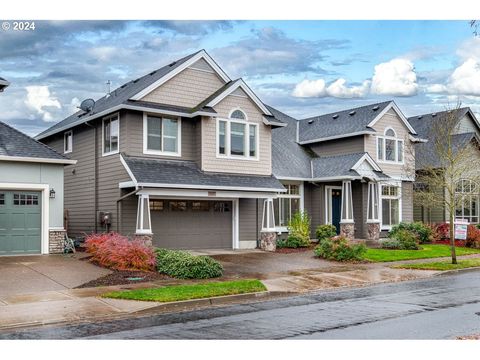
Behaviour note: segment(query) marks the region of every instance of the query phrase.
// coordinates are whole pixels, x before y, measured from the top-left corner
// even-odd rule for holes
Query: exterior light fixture
[[[55,190],[52,188],[49,193],[49,197],[52,199],[54,199],[56,194]]]

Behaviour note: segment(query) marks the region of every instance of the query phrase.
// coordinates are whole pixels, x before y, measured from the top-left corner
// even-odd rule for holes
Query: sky
[[[12,83],[0,96],[0,120],[10,124],[30,135],[35,135],[74,112],[83,99],[104,97],[107,87],[106,82],[110,81],[112,90],[129,81],[135,79],[175,60],[203,48],[210,54],[232,79],[242,77],[264,102],[290,115],[300,119],[391,99],[395,101],[406,116],[411,116],[444,110],[458,105],[470,106],[476,114],[480,113],[480,37],[476,37],[468,21],[173,21],[35,21],[35,30],[27,31],[0,30],[0,76]]]

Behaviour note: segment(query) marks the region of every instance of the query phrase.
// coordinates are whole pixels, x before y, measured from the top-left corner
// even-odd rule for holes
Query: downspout
[[[85,122],[86,125],[94,129],[94,225],[94,230],[96,234],[98,230],[98,214],[97,216],[98,210],[98,138],[97,127],[96,125],[92,125],[87,122]]]

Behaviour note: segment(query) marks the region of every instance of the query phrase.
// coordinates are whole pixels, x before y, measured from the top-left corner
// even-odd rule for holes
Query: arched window
[[[226,119],[218,118],[217,127],[217,156],[222,157],[249,158],[258,159],[258,124],[249,122],[245,112],[239,109],[233,109]]]
[[[383,136],[377,136],[377,160],[380,162],[388,162],[403,163],[404,153],[404,143],[403,139],[397,138],[396,132],[391,128],[386,128]]]
[[[467,179],[462,179],[457,183],[456,190],[456,218],[465,220],[471,223],[479,223],[479,190],[478,186],[474,181]]]
[[[238,110],[234,110],[230,115],[230,118],[235,119],[247,120],[246,119],[246,117],[243,111],[236,109]]]

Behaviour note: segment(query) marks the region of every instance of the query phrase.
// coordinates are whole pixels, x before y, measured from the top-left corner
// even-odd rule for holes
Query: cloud
[[[381,95],[406,96],[412,96],[417,94],[418,87],[416,74],[413,63],[409,60],[400,58],[396,58],[389,61],[375,65],[374,74],[372,78],[371,91],[376,94]]]
[[[310,80],[306,79],[297,84],[292,94],[295,97],[307,98],[314,97],[324,97],[327,95],[326,88],[326,82],[322,79],[314,80]]]
[[[206,21],[194,20],[190,21],[180,20],[154,20],[150,21],[146,21],[146,25],[150,27],[156,28],[162,31],[165,30],[172,31],[179,34],[188,35],[194,35],[196,36],[201,35],[203,36],[213,32],[220,31],[227,31],[232,29],[234,25],[237,21],[222,20],[218,21]]]
[[[448,87],[450,92],[455,92],[463,95],[467,95],[480,96],[480,64],[478,60],[471,58],[455,69],[450,78]]]
[[[25,104],[32,109],[36,110],[39,114],[43,116],[43,120],[48,122],[54,120],[49,110],[52,108],[61,109],[61,105],[57,98],[53,97],[50,92],[48,86],[26,86],[27,94],[27,98]]]
[[[342,78],[339,78],[327,86],[325,80],[321,79],[315,80],[310,80],[306,79],[296,85],[292,93],[293,97],[306,98],[310,98],[314,97],[318,98],[323,97],[348,98],[359,98],[364,97],[369,93],[370,81],[366,80],[360,85],[346,86],[346,80]]]

